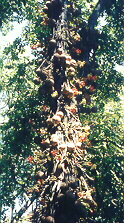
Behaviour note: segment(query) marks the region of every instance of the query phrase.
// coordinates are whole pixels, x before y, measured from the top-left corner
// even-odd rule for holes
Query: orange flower
[[[96,91],[95,87],[93,86],[91,86],[90,89],[91,93],[92,92]]]
[[[59,155],[57,157],[58,160],[62,161],[62,157],[63,156]]]
[[[84,195],[82,192],[78,192],[78,196],[81,197],[85,196]]]
[[[77,88],[73,88],[73,90],[72,88],[74,96],[75,96],[79,94],[79,90],[78,92]]]
[[[92,76],[92,79],[95,81],[99,78],[95,75],[96,76]]]
[[[45,105],[43,107],[44,112],[45,111],[49,108]]]
[[[82,52],[82,50],[74,48],[77,54],[81,54]]]
[[[88,138],[84,137],[82,138],[82,142],[86,141],[87,139]]]
[[[58,152],[58,151],[54,149],[54,150],[51,151],[52,156],[56,156]]]
[[[86,84],[86,82],[85,81],[81,81],[79,85],[80,85],[80,88],[84,87]]]
[[[33,48],[33,50],[37,48],[36,45],[32,45],[31,48],[32,50]]]
[[[29,156],[28,159],[28,160],[30,163],[34,163],[34,157],[33,156]]]
[[[77,110],[78,109],[74,108],[70,110],[73,114],[77,112]]]

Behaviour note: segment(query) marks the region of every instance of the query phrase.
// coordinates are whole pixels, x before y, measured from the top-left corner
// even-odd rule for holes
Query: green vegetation
[[[20,21],[27,20],[27,25],[25,26],[21,37],[15,39],[13,43],[5,47],[0,59],[1,78],[0,79],[1,92],[5,92],[6,110],[3,114],[5,121],[1,126],[2,141],[0,151],[0,209],[1,222],[6,222],[6,208],[11,207],[12,213],[10,222],[18,221],[23,215],[31,204],[35,206],[29,221],[36,223],[42,222],[69,223],[85,222],[110,223],[114,222],[123,223],[122,210],[123,198],[122,189],[123,135],[123,112],[120,97],[122,93],[123,75],[115,70],[115,64],[122,65],[123,60],[122,47],[122,0],[115,0],[107,1],[99,0],[99,2],[86,0],[80,1],[64,1],[64,6],[59,12],[54,11],[54,5],[49,12],[45,7],[48,3],[36,0],[20,1],[7,1],[2,1],[0,5],[1,19],[1,31],[8,30],[8,21]],[[72,126],[75,122],[73,129],[73,141],[76,146],[77,141],[82,143],[79,151],[74,149],[72,145],[65,155],[60,148],[63,148],[61,144],[61,139],[66,145],[66,150],[68,142],[72,142],[69,131]],[[55,60],[55,54],[59,47],[63,48],[63,60],[65,60],[61,66]],[[64,54],[66,51],[66,56],[70,56],[74,60],[73,70],[69,71]],[[63,83],[66,83],[73,91],[73,97],[68,96],[63,93],[65,89]],[[62,198],[61,193],[66,201],[67,209],[60,214],[60,210]],[[60,136],[60,142],[53,146],[51,135],[58,134]],[[63,119],[59,120],[52,119],[57,111],[62,111],[64,115]],[[31,48],[33,57],[30,58],[25,56],[26,47],[27,45]],[[40,74],[37,69],[42,65],[49,72]],[[75,130],[76,121],[79,117],[82,124],[79,130]],[[20,203],[20,211],[16,213],[16,202],[17,197]],[[73,206],[68,207],[67,203],[71,202],[73,198],[76,212],[75,216]],[[101,25],[100,19],[104,16],[106,23],[105,27]],[[62,25],[59,16],[64,11],[63,15],[64,25]],[[65,182],[67,188],[64,190],[59,182]],[[83,136],[78,136],[78,131],[83,131]],[[51,38],[57,41],[50,45]],[[70,123],[70,127],[66,127],[65,123]],[[44,219],[50,215],[52,219]],[[48,117],[53,121],[48,123]],[[64,215],[60,220],[58,216]],[[71,184],[76,182],[76,186]],[[89,199],[87,193],[89,193]]]

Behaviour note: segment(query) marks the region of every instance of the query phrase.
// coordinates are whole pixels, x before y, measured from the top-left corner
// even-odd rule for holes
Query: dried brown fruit
[[[61,122],[61,120],[60,116],[56,115],[55,114],[52,118],[52,122],[57,125]]]
[[[68,152],[69,151],[71,152],[74,151],[75,147],[75,144],[73,142],[69,142],[67,145]]]
[[[56,112],[56,115],[61,117],[59,118],[63,118],[64,117],[64,113],[61,111]]]
[[[57,51],[57,52],[60,56],[61,54],[62,56],[63,50],[62,48],[58,48]]]
[[[52,39],[49,41],[49,45],[51,48],[55,48],[57,44],[56,40]]]
[[[41,79],[40,78],[36,78],[35,77],[34,82],[36,85],[40,85],[41,83]]]
[[[36,74],[42,79],[40,80],[45,80],[46,79],[48,74],[49,74],[49,71],[48,70],[44,70],[44,69],[39,68],[36,70]]]

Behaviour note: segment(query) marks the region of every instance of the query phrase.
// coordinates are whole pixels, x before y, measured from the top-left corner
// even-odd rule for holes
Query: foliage
[[[53,29],[46,19],[47,17],[42,11],[43,4],[36,1],[27,1],[26,6],[23,1],[16,2],[20,8],[15,7],[15,3],[9,1],[3,4],[4,9],[2,16],[2,20],[9,18],[13,11],[20,12],[19,16],[26,18],[29,22],[24,31],[22,38],[18,38],[8,47],[4,48],[4,68],[2,72],[1,82],[2,90],[6,91],[8,109],[4,115],[7,115],[9,120],[2,127],[3,140],[1,148],[0,170],[1,192],[1,206],[5,207],[15,205],[15,199],[19,197],[21,204],[28,199],[32,202],[37,198],[37,202],[41,202],[38,200],[37,173],[39,170],[51,172],[52,165],[47,163],[47,167],[39,163],[43,154],[39,154],[40,146],[39,139],[44,140],[48,137],[43,130],[48,114],[52,115],[51,109],[56,101],[48,93],[47,97],[39,94],[39,85],[34,85],[34,78],[36,78],[35,70],[46,57],[49,61],[52,57],[47,54],[49,40],[52,36]],[[98,205],[97,210],[92,208],[92,212],[88,210],[89,215],[88,217],[96,222],[122,222],[122,191],[121,187],[122,183],[122,153],[123,141],[122,143],[123,128],[121,122],[121,110],[119,111],[119,103],[117,103],[117,107],[110,112],[106,111],[104,106],[107,101],[114,101],[114,105],[118,98],[118,94],[121,90],[123,79],[122,74],[114,71],[115,63],[122,64],[122,22],[120,14],[121,5],[121,1],[113,1],[111,6],[107,4],[104,10],[106,25],[99,32],[90,30],[87,22],[85,23],[94,10],[95,2],[84,1],[77,6],[74,0],[74,8],[78,7],[79,10],[83,4],[82,16],[72,16],[72,8],[68,6],[69,16],[69,24],[74,31],[77,26],[79,26],[78,32],[82,38],[83,45],[86,45],[88,49],[83,48],[83,52],[79,52],[81,46],[79,43],[78,56],[72,52],[73,57],[80,60],[90,53],[90,57],[87,57],[90,62],[90,68],[86,66],[78,69],[79,74],[83,73],[87,76],[91,72],[96,72],[98,77],[98,88],[97,92],[93,97],[93,103],[85,105],[86,101],[83,101],[83,107],[90,109],[94,106],[98,105],[98,112],[89,114],[81,112],[80,116],[83,126],[87,125],[90,126],[90,134],[88,144],[86,149],[87,153],[85,163],[82,163],[82,167],[86,169],[90,177],[88,183],[92,187],[96,187],[96,193],[94,197]],[[25,58],[24,49],[28,42],[30,46],[35,59]],[[69,52],[73,46],[69,46],[67,50]],[[69,36],[66,40],[72,40]],[[41,46],[37,46],[40,41]],[[96,179],[92,182],[92,177]],[[76,84],[73,80],[71,83]],[[95,41],[96,45],[92,45]],[[90,220],[85,221],[90,223]],[[4,217],[4,210],[2,214]],[[98,63],[100,68],[99,72]]]

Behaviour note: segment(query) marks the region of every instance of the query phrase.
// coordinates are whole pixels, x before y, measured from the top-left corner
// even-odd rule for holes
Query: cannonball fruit
[[[80,200],[76,200],[74,206],[76,214],[80,217],[85,218],[86,216],[86,210],[84,206],[82,204]]]
[[[55,48],[57,44],[56,41],[57,40],[51,39],[49,42],[49,46],[53,48]]]
[[[60,116],[60,118],[63,118],[64,117],[64,113],[61,111],[59,111],[55,114],[58,116]]]
[[[75,188],[79,187],[79,181],[72,181],[69,183],[69,187],[73,188],[71,189],[77,189]]]
[[[44,88],[44,86],[40,86],[38,90],[38,92],[41,96],[45,94],[46,92]]]
[[[60,193],[57,197],[57,199],[58,203],[62,205],[63,203],[64,205],[65,195],[62,193]]]
[[[57,51],[57,52],[60,56],[63,52],[63,49],[62,48],[58,48]]]
[[[52,122],[57,125],[60,124],[61,121],[61,117],[57,115],[54,115],[52,118]]]
[[[45,83],[48,87],[50,87],[54,86],[54,79],[50,78],[46,80]]]
[[[50,144],[50,143],[49,139],[45,139],[47,140],[42,140],[42,142],[41,143],[44,148],[48,148]]]
[[[43,11],[46,15],[48,12],[48,7],[46,5],[43,9]]]
[[[76,194],[71,190],[67,190],[69,191],[66,191],[65,196],[66,201],[70,203],[71,203],[75,202],[77,197],[76,198]]]
[[[59,141],[58,136],[56,134],[52,134],[51,136],[50,143],[52,146],[57,146]]]
[[[68,72],[75,72],[75,68],[73,67],[69,67]]]
[[[49,9],[52,5],[53,4],[49,1],[46,1],[46,5]]]
[[[66,149],[67,147],[68,146],[64,143],[62,144],[60,144],[59,149],[62,151]]]
[[[45,80],[47,78],[48,72],[47,70],[44,70],[40,68],[39,67],[36,71],[36,74],[42,79],[40,80]]]
[[[67,145],[67,147],[68,151],[72,152],[75,148],[75,144],[73,142],[69,142]]]
[[[63,90],[63,94],[67,96],[68,98],[72,98],[74,96],[73,91],[72,89],[66,89],[68,88],[64,89]]]
[[[61,193],[64,193],[64,195],[69,188],[67,183],[63,182],[62,183],[60,189],[61,189]]]
[[[42,82],[41,81],[40,78],[35,78],[34,81],[35,84],[38,85]]]
[[[55,223],[55,221],[53,217],[51,216],[49,216],[45,218],[45,222],[43,223]]]

